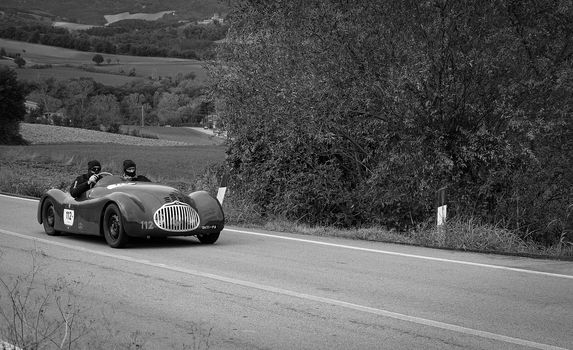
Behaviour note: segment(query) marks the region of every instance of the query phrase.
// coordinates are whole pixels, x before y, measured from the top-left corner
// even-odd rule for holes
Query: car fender
[[[198,191],[188,194],[195,207],[198,212],[201,219],[201,225],[206,225],[213,222],[224,222],[224,215],[223,210],[218,200],[210,195],[207,191]]]
[[[58,189],[51,189],[42,195],[39,201],[37,211],[37,219],[39,224],[42,224],[42,208],[45,201],[48,198],[52,199],[55,203],[55,208],[59,210],[61,206],[65,204],[66,200],[69,195],[66,193]]]
[[[113,193],[107,196],[108,201],[102,208],[100,222],[100,227],[103,227],[103,218],[106,208],[111,204],[116,204],[118,207],[122,216],[122,220],[124,221],[124,226],[126,229],[130,226],[125,223],[139,223],[142,221],[150,220],[153,215],[153,209],[151,206],[147,206],[138,198],[132,194],[122,193]]]

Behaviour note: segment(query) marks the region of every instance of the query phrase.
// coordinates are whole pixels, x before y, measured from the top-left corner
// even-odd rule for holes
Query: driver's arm
[[[73,198],[78,198],[85,192],[90,189],[90,184],[86,181],[87,182],[82,182],[81,183],[79,179],[76,179],[72,185],[70,189],[70,194],[71,194]]]

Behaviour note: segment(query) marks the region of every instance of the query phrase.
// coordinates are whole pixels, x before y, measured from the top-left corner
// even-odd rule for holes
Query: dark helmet
[[[88,172],[90,175],[97,174],[101,171],[101,165],[99,161],[95,160],[92,160],[88,162]]]
[[[136,175],[136,165],[134,161],[130,160],[124,160],[123,165],[123,170],[125,175],[131,177],[135,177]]]

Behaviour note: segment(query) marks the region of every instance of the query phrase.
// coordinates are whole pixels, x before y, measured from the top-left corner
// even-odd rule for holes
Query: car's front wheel
[[[113,248],[120,248],[126,245],[128,240],[128,237],[124,230],[122,217],[119,208],[114,204],[110,204],[105,210],[104,214],[103,223],[103,230],[105,239],[109,246]]]
[[[55,230],[55,217],[56,217],[53,200],[49,198],[46,198],[42,205],[42,221],[44,229],[47,234],[52,236],[55,235],[59,235],[59,231]]]
[[[217,233],[205,234],[201,234],[197,235],[198,240],[203,244],[214,244],[218,239],[220,235],[220,232],[215,232]]]

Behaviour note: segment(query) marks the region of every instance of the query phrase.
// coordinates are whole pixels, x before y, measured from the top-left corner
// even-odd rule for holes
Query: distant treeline
[[[125,20],[114,23],[107,27],[97,27],[87,30],[68,31],[67,29],[54,27],[46,23],[23,18],[7,13],[0,23],[0,37],[7,39],[53,46],[83,51],[138,56],[169,57],[191,59],[206,59],[213,56],[214,42],[225,37],[227,30],[227,26],[217,23],[202,25],[189,23],[185,24],[168,22],[153,22],[142,20]]]
[[[138,80],[120,87],[105,86],[89,78],[58,80],[51,78],[32,83],[21,83],[28,99],[37,103],[39,107],[23,117],[25,122],[60,125],[113,132],[119,132],[119,125],[141,125],[142,119],[146,125],[182,125],[199,126],[204,122],[206,116],[213,113],[215,107],[205,96],[205,87],[195,80],[194,73],[185,75],[179,74],[173,78],[169,77],[153,80]]]

